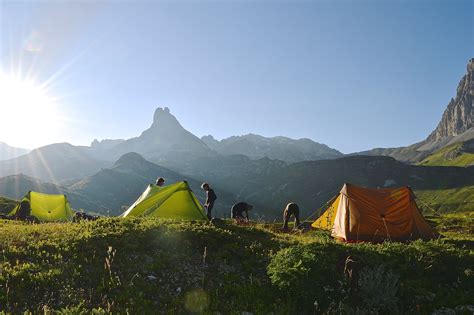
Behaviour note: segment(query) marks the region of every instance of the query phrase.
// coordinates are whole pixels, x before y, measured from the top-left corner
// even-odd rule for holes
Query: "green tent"
[[[183,181],[167,186],[161,187],[154,185],[149,185],[145,191],[128,210],[123,213],[120,217],[149,216],[172,219],[193,220],[207,220],[204,210],[202,206],[190,188],[187,182]]]
[[[36,217],[39,220],[43,222],[68,221],[72,220],[74,215],[66,196],[62,195],[45,194],[37,192],[29,191],[22,200],[23,201],[27,200],[30,204],[31,210],[31,215]],[[19,207],[19,203],[11,212],[10,215],[14,215],[17,211]]]

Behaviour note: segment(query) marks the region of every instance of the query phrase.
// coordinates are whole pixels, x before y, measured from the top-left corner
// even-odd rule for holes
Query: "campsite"
[[[213,313],[217,311],[224,313],[250,312],[255,314],[278,313],[314,313],[317,308],[320,312],[337,313],[351,311],[389,313],[430,313],[436,310],[450,308],[462,314],[472,313],[473,273],[472,237],[467,240],[464,235],[472,232],[472,213],[461,225],[457,224],[451,238],[426,242],[420,241],[405,243],[389,242],[382,244],[336,242],[326,233],[316,231],[303,234],[280,234],[271,224],[257,224],[250,226],[237,226],[229,224],[219,227],[207,224],[160,220],[150,218],[126,220],[118,218],[107,218],[92,222],[31,225],[13,222],[1,222],[0,239],[3,252],[0,302],[7,311],[16,313],[27,309],[33,312],[54,311],[70,314],[97,313],[123,313],[129,310],[139,313]],[[364,270],[365,280],[354,289],[337,266],[348,254],[355,258]]]
[[[71,207],[64,196],[30,192],[24,197],[31,201],[32,212],[44,223],[36,224],[5,220],[0,221],[0,243],[3,253],[0,302],[8,312],[51,312],[82,314],[91,311],[97,314],[122,313],[132,309],[138,313],[156,313],[158,309],[170,313],[212,313],[216,311],[227,313],[241,312],[260,313],[427,313],[450,309],[463,315],[472,312],[474,248],[472,212],[455,216],[436,215],[427,217],[429,224],[421,214],[411,190],[406,188],[370,190],[347,184],[343,186],[339,195],[328,202],[321,215],[311,223],[314,229],[282,232],[280,224],[251,222],[245,225],[237,225],[229,220],[212,223],[207,220],[203,207],[185,181],[163,187],[149,185],[142,195],[119,217],[72,223]],[[377,233],[376,226],[386,227]],[[441,238],[435,229],[446,235]],[[18,206],[9,212],[14,214]]]

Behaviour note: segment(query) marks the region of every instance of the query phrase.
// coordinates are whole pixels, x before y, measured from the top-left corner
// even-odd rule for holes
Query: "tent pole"
[[[308,220],[316,214],[323,208],[330,203],[331,203],[340,195],[338,194],[337,194],[324,204],[318,208],[311,214],[308,217],[301,221],[300,225],[297,226],[297,228],[304,224],[302,223]]]
[[[386,229],[387,234],[389,241],[393,241],[391,239],[391,237],[389,233],[388,228],[386,224],[385,218],[383,217],[382,216],[382,220]]]

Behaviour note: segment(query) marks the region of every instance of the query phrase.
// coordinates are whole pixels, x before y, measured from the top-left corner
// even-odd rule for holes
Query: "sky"
[[[167,106],[185,128],[198,136],[211,134],[218,139],[250,133],[272,136],[282,135],[294,138],[308,138],[347,153],[382,147],[404,146],[423,140],[437,125],[461,78],[465,74],[468,60],[474,56],[474,1],[367,0],[353,1],[129,1],[0,1],[0,75],[0,141],[30,149],[58,141],[87,146],[94,139],[133,138],[150,126],[155,108]],[[19,117],[26,117],[27,127],[18,128]],[[31,93],[31,87],[39,88]]]

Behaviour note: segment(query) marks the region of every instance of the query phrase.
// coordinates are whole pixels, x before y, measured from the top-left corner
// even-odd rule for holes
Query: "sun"
[[[58,106],[55,99],[48,95],[47,90],[31,80],[23,79],[16,76],[6,75],[0,72],[0,140],[16,147],[23,147],[32,149],[41,145],[51,143],[53,139],[57,138],[62,122]]]

